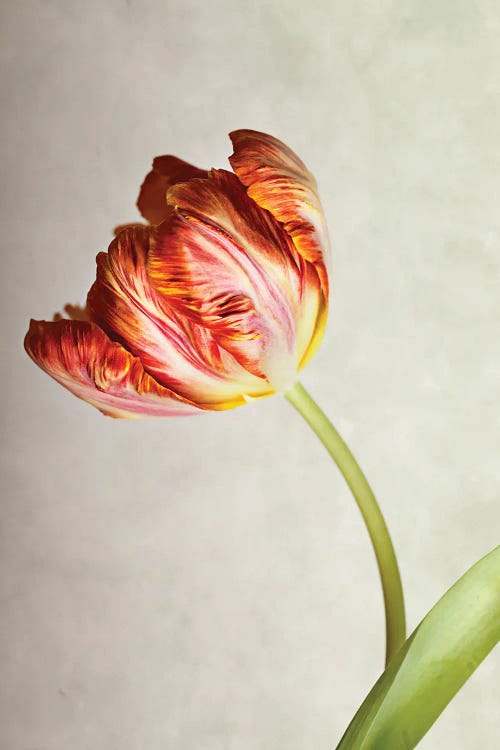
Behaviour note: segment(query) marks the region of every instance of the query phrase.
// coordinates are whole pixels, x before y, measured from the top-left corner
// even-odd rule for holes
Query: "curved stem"
[[[370,536],[376,557],[383,590],[386,624],[386,666],[390,662],[393,656],[406,639],[405,607],[401,580],[394,548],[385,522],[375,497],[363,473],[351,452],[333,425],[301,384],[297,383],[284,394],[290,402],[304,418],[322,442],[343,475],[358,505]]]

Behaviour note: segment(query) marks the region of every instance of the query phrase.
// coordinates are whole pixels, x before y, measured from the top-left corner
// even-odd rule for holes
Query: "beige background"
[[[82,302],[94,276],[94,254],[108,245],[113,225],[135,219],[135,195],[153,155],[172,152],[203,166],[224,166],[231,151],[227,131],[248,126],[276,134],[294,147],[318,177],[334,245],[333,301],[329,331],[320,353],[302,378],[349,441],[378,493],[398,549],[412,628],[453,581],[498,541],[494,385],[499,230],[500,6],[495,0],[266,2],[20,0],[2,4],[2,356],[3,474],[0,746],[6,750],[283,750],[331,750],[381,668],[384,647],[381,598],[372,554],[357,509],[323,449],[285,401],[278,397],[230,413],[183,420],[112,422],[70,395],[35,368],[21,348],[29,317],[48,318],[66,302]],[[498,654],[486,661],[421,744],[422,750],[470,750],[497,746]]]

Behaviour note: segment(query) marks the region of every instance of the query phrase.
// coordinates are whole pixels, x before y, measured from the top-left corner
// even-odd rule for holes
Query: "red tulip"
[[[148,225],[128,225],[119,230],[107,253],[97,255],[97,278],[88,295],[86,310],[65,307],[70,319],[32,321],[24,343],[28,354],[46,372],[73,393],[113,417],[181,415],[236,407],[251,399],[286,390],[294,383],[298,371],[310,360],[322,339],[327,315],[328,286],[325,259],[328,249],[327,232],[314,178],[297,156],[279,140],[257,131],[241,130],[231,133],[234,151],[230,161],[234,171],[198,169],[172,156],[157,157],[142,186],[137,204]]]

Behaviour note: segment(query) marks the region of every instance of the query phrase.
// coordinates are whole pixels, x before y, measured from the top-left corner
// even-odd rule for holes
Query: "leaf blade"
[[[479,561],[459,579],[428,613],[376,683],[359,709],[336,750],[410,750],[415,747],[449,702],[500,639],[500,545]]]

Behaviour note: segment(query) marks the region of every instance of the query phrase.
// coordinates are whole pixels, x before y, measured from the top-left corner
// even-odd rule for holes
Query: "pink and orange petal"
[[[139,359],[126,350],[119,344],[111,341],[102,330],[92,323],[80,321],[64,320],[49,322],[32,320],[25,341],[26,351],[38,366],[75,395],[95,406],[106,415],[116,417],[165,416],[194,414],[200,411],[200,407],[157,383],[144,369]]]

